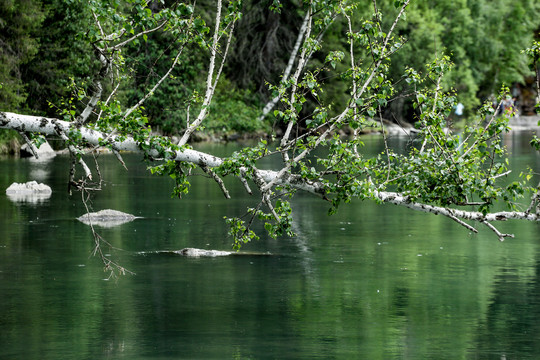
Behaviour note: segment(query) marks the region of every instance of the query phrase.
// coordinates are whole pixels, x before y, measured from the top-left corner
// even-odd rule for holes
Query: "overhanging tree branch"
[[[540,213],[513,211],[494,212],[485,214],[478,211],[468,211],[411,201],[408,196],[399,193],[373,190],[373,199],[383,202],[402,206],[417,211],[446,216],[455,221],[457,219],[490,223],[514,219],[519,220],[540,221]],[[69,131],[72,127],[71,123],[55,119],[10,113],[0,112],[0,128],[51,135]],[[279,185],[285,185],[320,196],[331,196],[326,186],[321,182],[307,180],[298,175],[292,174],[286,174],[285,168],[280,171],[254,169],[257,178],[260,178],[258,185],[262,192],[266,193],[273,187]],[[187,148],[177,150],[173,160],[190,163],[209,168],[217,168],[223,164],[223,159],[206,153]],[[139,144],[132,139],[128,137],[120,141],[113,137],[111,141],[115,148],[122,151],[129,151],[142,154],[144,153]],[[101,132],[83,127],[79,129],[82,140],[89,144],[98,145],[106,135]],[[147,152],[152,156],[159,157],[159,151],[151,149]],[[300,161],[299,156],[294,161]]]
[[[276,150],[269,151],[264,139],[257,146],[248,146],[225,158],[194,150],[186,145],[194,131],[203,127],[211,106],[215,106],[214,97],[233,38],[235,23],[240,18],[238,1],[218,0],[212,32],[190,4],[178,3],[161,13],[140,4],[121,14],[107,4],[97,3],[92,6],[96,28],[86,33],[102,67],[94,77],[84,110],[75,118],[75,107],[60,110],[59,115],[74,121],[4,112],[0,113],[0,128],[14,129],[22,133],[39,133],[59,136],[65,140],[72,155],[71,183],[81,185],[84,192],[91,173],[82,156],[84,146],[109,147],[119,158],[119,151],[131,151],[160,163],[151,172],[171,175],[176,181],[175,193],[185,193],[189,185],[184,169],[199,167],[217,183],[226,197],[231,197],[222,180],[227,175],[237,177],[248,193],[252,193],[248,180],[259,190],[260,202],[256,209],[250,209],[251,218],[247,224],[239,218],[226,220],[231,226],[230,233],[244,240],[254,237],[249,228],[255,217],[260,218],[271,236],[290,234],[291,208],[286,199],[298,190],[308,192],[328,201],[333,213],[341,203],[357,198],[398,205],[413,210],[445,216],[471,231],[477,232],[471,221],[485,225],[501,239],[510,236],[497,230],[492,223],[509,219],[539,221],[538,187],[526,212],[517,211],[513,202],[529,189],[523,181],[501,186],[508,171],[504,163],[504,147],[498,139],[507,125],[503,118],[482,117],[460,136],[447,132],[444,126],[447,112],[454,106],[441,81],[443,73],[448,66],[448,56],[428,65],[428,74],[423,78],[412,69],[407,69],[405,79],[412,81],[420,113],[419,146],[404,154],[391,149],[385,137],[385,152],[367,159],[361,151],[359,133],[378,112],[380,125],[385,130],[381,111],[393,99],[395,88],[389,74],[390,55],[402,48],[404,41],[395,37],[394,32],[410,0],[394,1],[398,14],[385,34],[382,17],[374,0],[375,19],[364,21],[359,30],[355,31],[357,3],[334,0],[328,2],[307,1],[303,4],[307,10],[278,88],[279,96],[265,106],[263,117],[279,99],[284,106],[276,111],[285,131]],[[195,120],[189,121],[190,101],[186,117],[179,121],[187,126],[179,141],[153,134],[148,125],[151,115],[141,106],[169,78],[184,51],[200,53],[201,46],[209,50],[203,98],[193,91],[191,98],[200,108]],[[156,84],[146,89],[127,108],[120,103],[124,91],[120,86],[130,83],[131,69],[125,61],[131,48],[156,31],[171,33],[177,48]],[[323,35],[337,15],[342,14],[346,19],[350,65],[335,67],[346,56],[339,48],[326,54],[317,54],[317,59],[325,59],[321,65],[309,65],[310,58],[322,49]],[[320,78],[328,73],[328,77],[344,82],[349,96],[338,110],[321,95],[325,91]],[[284,162],[270,170],[260,168],[259,160],[271,154],[280,154]],[[113,87],[102,84],[111,70],[115,68],[116,86],[106,97],[102,92]],[[345,125],[354,128],[354,139],[341,139],[337,135]],[[492,212],[492,204],[504,200],[512,211]],[[81,180],[75,181],[75,164],[85,170]],[[119,24],[108,20],[111,13],[119,16]],[[91,116],[99,105],[100,112],[96,119]],[[434,84],[422,84],[427,78]],[[108,99],[100,103],[102,96]]]

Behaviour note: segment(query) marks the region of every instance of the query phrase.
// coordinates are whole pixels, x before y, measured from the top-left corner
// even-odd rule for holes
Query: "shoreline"
[[[510,118],[509,125],[513,131],[534,130],[540,130],[539,121],[540,123],[540,115],[533,115],[529,116],[515,116]]]
[[[206,134],[199,134],[192,143],[219,143],[236,142],[250,140],[254,140],[262,138],[268,138],[268,134],[260,132],[252,133],[229,133],[217,134],[217,133],[205,135]],[[512,131],[540,131],[540,115],[529,115],[527,116],[517,116],[510,118],[508,125]],[[418,131],[412,125],[408,123],[403,126],[391,122],[385,121],[385,131],[387,135],[396,136],[409,136]],[[0,144],[3,151],[0,155],[5,156],[9,156],[20,157],[20,146],[25,143],[11,139],[8,143]],[[373,131],[366,131],[361,135],[371,135],[382,134],[381,130],[373,129]],[[66,153],[66,149],[63,149],[54,151],[58,154]],[[351,136],[345,131],[341,130],[341,136]],[[173,139],[178,136],[172,135]]]

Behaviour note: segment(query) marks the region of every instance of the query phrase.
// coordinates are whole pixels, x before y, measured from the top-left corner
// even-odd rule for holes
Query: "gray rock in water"
[[[125,223],[130,222],[138,218],[136,216],[118,211],[109,209],[96,212],[88,213],[81,216],[77,219],[83,223],[87,225],[95,225],[103,227],[113,227],[121,225]]]
[[[194,248],[184,248],[184,249],[173,251],[160,251],[165,252],[172,253],[188,257],[210,257],[233,256],[272,256],[272,254],[267,252],[266,253],[256,252],[243,252],[227,251],[213,250],[209,250]]]
[[[34,181],[23,183],[14,183],[9,186],[6,190],[6,194],[11,201],[18,202],[23,202],[38,203],[48,199],[52,195],[52,190],[49,186],[42,183],[38,183]]]
[[[233,254],[233,252],[227,251],[212,250],[208,250],[193,248],[185,248],[180,250],[174,251],[174,253],[185,256],[190,257],[211,257],[228,256]]]
[[[9,186],[6,190],[6,194],[52,194],[52,189],[47,185],[40,183],[35,182],[37,181],[31,181],[24,183],[14,183]]]

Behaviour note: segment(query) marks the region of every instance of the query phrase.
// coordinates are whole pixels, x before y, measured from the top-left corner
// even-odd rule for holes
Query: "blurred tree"
[[[40,114],[55,115],[55,109],[48,106],[49,102],[58,105],[62,98],[68,97],[71,90],[70,85],[74,83],[82,86],[89,81],[99,65],[95,59],[91,45],[82,38],[81,29],[88,29],[94,21],[87,2],[83,1],[49,0],[42,0],[43,6],[44,19],[39,30],[39,45],[33,59],[25,63],[21,68],[21,76],[26,85],[28,96],[25,104],[30,112]]]
[[[27,63],[37,54],[39,45],[39,32],[41,24],[44,18],[44,13],[41,2],[37,0],[4,0],[0,2],[0,83],[2,86],[0,93],[0,110],[18,110],[22,108],[27,97],[26,85],[23,79],[21,68],[25,63]]]

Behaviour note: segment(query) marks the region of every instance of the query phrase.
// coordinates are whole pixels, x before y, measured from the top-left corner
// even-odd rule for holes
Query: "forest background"
[[[399,22],[397,33],[409,39],[403,48],[392,57],[389,75],[402,95],[389,103],[383,115],[393,121],[414,122],[414,110],[405,90],[399,83],[406,66],[420,70],[437,56],[447,53],[455,65],[443,80],[444,89],[456,89],[458,99],[465,107],[464,118],[504,85],[511,87],[522,114],[531,114],[534,110],[533,73],[522,50],[528,47],[534,38],[540,38],[540,3],[534,0],[442,0],[414,2],[408,9],[406,21]],[[88,88],[99,66],[84,32],[94,22],[88,1],[64,0],[1,0],[0,8],[0,110],[54,117],[71,93]],[[239,22],[228,60],[205,124],[205,133],[231,138],[240,134],[259,134],[280,126],[271,115],[261,122],[260,117],[264,105],[272,96],[267,84],[278,84],[305,16],[301,1],[283,1],[280,15],[271,10],[272,1],[244,1],[243,15]],[[184,52],[174,73],[146,102],[144,111],[153,129],[165,134],[176,134],[185,128],[186,116],[192,101],[193,90],[204,93],[207,55],[202,49]],[[146,89],[169,68],[173,54],[161,50],[174,41],[171,36],[156,33],[132,43],[127,51],[123,54],[132,74],[124,80],[129,82],[118,95],[128,103],[144,95]],[[346,20],[337,18],[330,31],[324,34],[324,48],[313,55],[311,66],[318,67],[323,62],[328,49],[342,49],[346,54]],[[325,83],[325,98],[336,104],[336,108],[347,99],[347,88],[343,83],[323,72],[318,79]],[[212,0],[197,1],[197,8],[207,14],[206,22],[210,25],[215,5]],[[381,1],[377,5],[390,20],[396,11],[392,1]],[[173,5],[173,1],[152,1],[148,7],[154,12]],[[356,21],[373,13],[373,3],[367,1],[359,5],[361,16]],[[0,130],[0,139],[16,139],[17,134]],[[156,60],[156,51],[163,51]],[[76,104],[83,109],[85,104]]]

